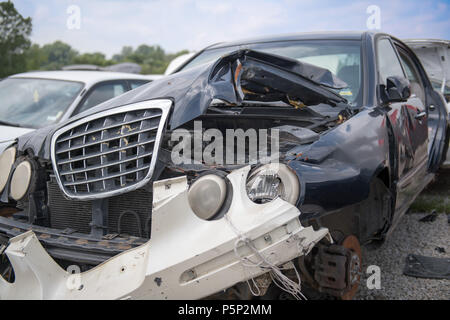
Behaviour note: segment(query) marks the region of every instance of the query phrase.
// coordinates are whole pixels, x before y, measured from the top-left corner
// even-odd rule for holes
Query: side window
[[[145,80],[128,80],[131,90],[135,89],[140,86],[141,86],[150,82],[151,81]]]
[[[396,53],[391,43],[388,39],[384,38],[378,41],[377,46],[377,56],[378,68],[379,74],[381,78],[379,83],[386,84],[386,79],[391,76],[400,76],[404,77],[404,74]]]
[[[410,82],[411,86],[411,91],[412,95],[416,95],[422,102],[425,106],[425,90],[421,79],[418,71],[415,66],[413,62],[406,52],[399,48],[397,48],[400,56],[400,59],[406,73],[406,76]]]
[[[121,81],[113,81],[111,82],[107,82],[98,84],[91,89],[87,94],[87,96],[83,99],[82,104],[78,106],[74,113],[77,114],[87,110],[90,108],[115,97],[122,94],[127,91],[127,87],[125,82]]]

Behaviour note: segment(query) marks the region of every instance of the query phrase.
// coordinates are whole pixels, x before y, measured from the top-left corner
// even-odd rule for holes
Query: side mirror
[[[399,76],[391,76],[386,79],[386,85],[383,91],[385,95],[384,99],[386,103],[391,102],[401,102],[405,101],[410,97],[411,93],[410,84],[409,80],[403,77]]]

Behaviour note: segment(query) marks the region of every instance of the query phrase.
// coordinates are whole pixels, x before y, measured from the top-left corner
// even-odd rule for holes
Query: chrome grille
[[[90,199],[111,196],[122,192],[126,189],[136,189],[151,179],[162,130],[167,116],[170,101],[158,100],[168,107],[153,107],[156,101],[152,102],[150,108],[148,102],[109,110],[80,120],[57,131],[53,137],[52,144],[53,165],[59,186],[66,195],[73,198]]]

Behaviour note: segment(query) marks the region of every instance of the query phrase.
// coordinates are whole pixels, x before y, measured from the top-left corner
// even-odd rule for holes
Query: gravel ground
[[[446,214],[441,213],[434,222],[419,222],[418,220],[428,214],[424,213],[411,213],[404,216],[390,238],[378,249],[370,251],[364,249],[363,256],[363,271],[365,271],[369,265],[376,265],[380,267],[381,271],[381,289],[375,289],[369,290],[366,285],[368,275],[363,274],[360,289],[355,299],[368,300],[386,300],[384,299],[394,300],[398,299],[405,300],[413,299],[442,300],[450,300],[450,280],[422,279],[404,276],[403,272],[406,256],[410,253],[436,257],[446,258],[450,258],[450,237],[449,226]],[[444,248],[446,253],[440,253],[434,248],[439,247]]]

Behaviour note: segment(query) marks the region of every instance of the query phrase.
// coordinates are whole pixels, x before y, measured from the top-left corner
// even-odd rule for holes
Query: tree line
[[[189,52],[185,50],[173,54],[167,53],[158,45],[151,46],[143,44],[135,48],[128,46],[124,46],[120,53],[113,55],[111,59],[107,59],[105,55],[100,52],[88,53],[81,53],[74,49],[68,44],[61,41],[56,41],[52,43],[41,46],[37,44],[32,44],[29,38],[32,30],[32,21],[30,17],[25,18],[15,9],[14,4],[10,1],[0,2],[0,78],[21,72],[39,70],[60,70],[63,66],[75,64],[90,64],[102,67],[124,62],[131,62],[139,64],[142,68],[141,73],[146,74],[163,74],[171,60],[180,55]]]

